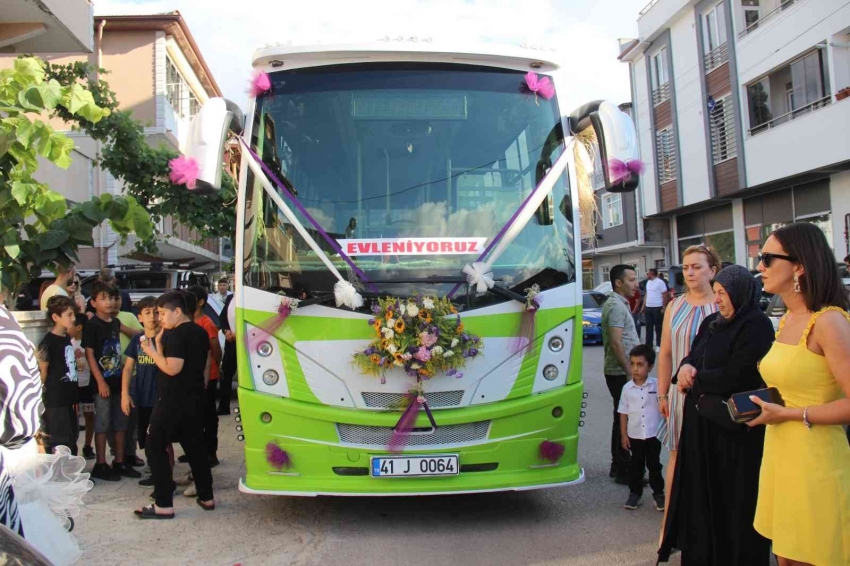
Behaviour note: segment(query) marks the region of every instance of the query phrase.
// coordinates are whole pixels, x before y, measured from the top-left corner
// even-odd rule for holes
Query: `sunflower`
[[[456,333],[459,335],[462,334],[464,327],[462,323],[461,323],[457,325]]]
[[[404,359],[402,354],[397,352],[398,353],[393,354],[394,362],[400,365],[403,365]]]
[[[380,360],[380,356],[376,354],[372,354],[370,357],[370,361],[374,364],[376,365],[378,364]]]
[[[386,339],[382,339],[380,343],[380,346],[381,350],[387,350],[389,346],[389,341]]]
[[[403,333],[405,329],[405,325],[403,320],[401,318],[397,319],[395,324],[394,329],[397,334],[399,334]]]
[[[382,334],[382,326],[380,321],[377,321],[374,326],[376,334],[379,338]]]
[[[453,314],[457,314],[458,311],[454,305],[450,305],[449,310],[450,313]]]
[[[422,377],[426,378],[431,376],[432,372],[426,368],[422,368],[418,370],[418,374]]]
[[[393,317],[393,311],[390,309],[388,309],[385,315],[385,319],[387,320],[391,320]]]

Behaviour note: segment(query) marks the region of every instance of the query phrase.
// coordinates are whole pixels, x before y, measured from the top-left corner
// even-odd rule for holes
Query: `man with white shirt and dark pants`
[[[655,337],[655,345],[656,351],[660,348],[662,333],[663,314],[669,297],[669,289],[666,282],[658,276],[657,270],[653,268],[648,270],[645,296],[643,311],[645,315],[646,333],[646,345],[653,348],[653,337]]]

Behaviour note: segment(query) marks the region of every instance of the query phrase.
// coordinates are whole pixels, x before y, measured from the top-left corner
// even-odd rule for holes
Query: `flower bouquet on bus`
[[[403,369],[408,376],[417,378],[418,383],[441,373],[460,378],[467,359],[481,355],[482,342],[479,337],[466,332],[457,310],[448,298],[425,297],[409,299],[383,298],[371,307],[375,317],[368,320],[368,324],[374,328],[376,337],[367,348],[354,354],[354,361],[364,374],[380,377],[383,384],[386,379],[386,371],[395,368]]]

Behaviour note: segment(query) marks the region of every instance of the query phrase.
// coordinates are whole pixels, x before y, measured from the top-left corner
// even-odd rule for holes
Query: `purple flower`
[[[415,346],[410,346],[406,349],[408,353],[413,354],[417,352],[418,350],[419,349]]]
[[[445,372],[447,376],[452,376],[456,374],[457,372],[458,371],[454,368],[451,368]]]
[[[467,334],[465,333],[461,335],[461,338],[463,342],[469,342],[470,340],[470,336]]]
[[[456,326],[460,326],[461,324],[461,319],[459,313],[456,318]]]
[[[455,376],[457,380],[458,379],[462,378],[464,374],[461,372],[457,372]]]
[[[429,333],[421,333],[419,336],[421,343],[424,347],[429,348],[436,344],[438,340],[437,336],[433,334]]]
[[[406,371],[407,375],[411,377],[416,377],[419,375],[418,374],[417,370],[409,368]]]
[[[396,300],[394,304],[394,308],[395,310],[399,310],[400,309],[400,305],[398,300]]]
[[[378,365],[380,366],[384,366],[386,362],[386,357],[383,357],[379,360]]]
[[[364,351],[364,355],[370,356],[371,355],[375,353],[376,353],[377,350],[373,347],[369,347]]]
[[[462,355],[462,357],[466,358],[469,357],[469,350],[463,350]]]
[[[380,313],[381,309],[380,307],[377,303],[373,303],[371,309],[371,311],[375,314],[376,314]]]
[[[479,352],[477,348],[470,348],[468,352],[469,352],[469,357],[473,357],[477,356]]]
[[[376,322],[376,319],[374,318],[370,318],[368,321],[368,325],[370,326],[374,326]]]

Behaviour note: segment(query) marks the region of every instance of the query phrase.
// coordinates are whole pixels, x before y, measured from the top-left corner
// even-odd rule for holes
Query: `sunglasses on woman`
[[[778,259],[785,260],[791,262],[797,262],[798,260],[791,256],[779,254],[763,253],[758,256],[759,261],[764,264],[765,268],[769,268],[773,262],[774,259]]]

